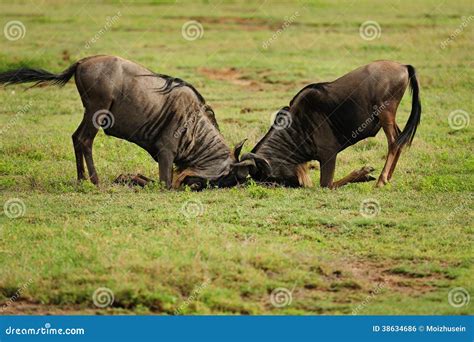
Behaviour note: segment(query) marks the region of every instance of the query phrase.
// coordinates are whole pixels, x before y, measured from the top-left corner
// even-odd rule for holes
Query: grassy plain
[[[98,189],[88,183],[77,185],[71,136],[82,118],[82,106],[73,81],[62,89],[41,87],[26,90],[27,85],[0,88],[0,205],[15,197],[24,203],[24,215],[13,219],[0,212],[0,311],[11,313],[301,314],[473,314],[472,303],[458,307],[449,304],[448,293],[459,286],[473,296],[473,212],[474,168],[472,123],[456,131],[448,123],[449,114],[457,110],[467,119],[473,110],[474,73],[472,67],[473,35],[472,4],[468,1],[443,2],[429,1],[367,1],[265,2],[139,3],[104,2],[100,3],[45,1],[0,3],[0,25],[19,20],[27,31],[22,39],[11,41],[0,35],[0,70],[26,65],[59,72],[83,56],[112,53],[138,62],[158,72],[184,78],[198,89],[214,109],[224,136],[231,145],[247,137],[247,152],[270,127],[272,113],[286,104],[301,87],[311,82],[328,81],[372,60],[388,59],[414,65],[418,70],[423,108],[422,121],[411,149],[403,153],[391,184],[379,190],[371,183],[350,185],[339,190],[266,188],[255,184],[226,190],[208,190],[198,193],[162,190],[158,187],[132,189],[111,183],[119,173],[139,173],[158,178],[157,164],[138,146],[99,133],[94,145],[94,156],[101,183]],[[371,165],[380,173],[386,153],[386,137],[382,133],[339,154],[336,174],[338,178],[363,165]],[[93,293],[104,286],[114,293],[114,303],[103,309],[93,304]],[[360,38],[359,26],[369,20],[380,24],[381,36],[371,41]],[[202,37],[191,41],[183,38],[182,26],[190,20],[197,20],[204,29]],[[361,216],[360,204],[370,198],[380,203],[380,212],[373,218]],[[280,307],[270,300],[278,287],[291,292],[291,301]],[[409,114],[411,97],[407,93],[398,112],[398,124],[403,127]],[[319,170],[310,171],[315,185],[318,181]]]

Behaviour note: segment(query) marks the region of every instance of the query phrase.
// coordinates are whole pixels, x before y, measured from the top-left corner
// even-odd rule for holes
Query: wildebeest
[[[84,159],[85,159],[91,181],[97,185],[99,181],[92,157],[93,141],[100,127],[106,134],[130,141],[145,149],[158,162],[160,181],[164,182],[168,188],[185,184],[195,189],[201,189],[209,183],[214,186],[223,187],[233,186],[242,181],[248,176],[248,168],[255,163],[249,160],[240,163],[238,159],[243,143],[238,144],[232,153],[219,131],[215,116],[210,106],[206,105],[204,99],[193,86],[180,79],[161,74],[157,74],[133,62],[114,56],[93,56],[78,61],[58,75],[41,69],[22,68],[0,73],[0,84],[13,84],[30,82],[55,84],[61,86],[65,85],[73,76],[85,110],[83,120],[72,136],[76,160],[78,180],[85,180]],[[173,181],[173,162],[177,167],[178,174]]]
[[[419,87],[414,67],[390,61],[377,61],[352,71],[332,82],[311,84],[303,88],[291,101],[289,107],[284,107],[278,112],[271,128],[250,153],[244,154],[240,160],[254,160],[257,166],[251,168],[250,173],[255,180],[273,182],[294,187],[311,185],[307,164],[308,161],[317,160],[320,164],[320,183],[322,187],[336,188],[351,182],[368,181],[374,179],[369,174],[374,168],[366,167],[355,171],[338,181],[333,181],[337,154],[346,148],[368,137],[374,137],[382,127],[386,135],[388,143],[388,153],[384,167],[377,182],[377,186],[384,186],[391,178],[403,147],[411,144],[420,121],[421,113],[421,105],[419,97]],[[395,121],[397,109],[408,84],[412,92],[412,109],[405,128],[401,131]]]

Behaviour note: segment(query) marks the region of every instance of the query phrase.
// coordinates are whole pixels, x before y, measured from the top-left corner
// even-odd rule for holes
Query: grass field
[[[354,184],[337,190],[268,188],[254,184],[225,190],[187,191],[165,191],[158,186],[136,189],[112,184],[119,173],[140,173],[158,179],[158,169],[151,157],[137,146],[99,133],[94,144],[94,159],[102,183],[98,189],[88,182],[78,185],[71,136],[82,118],[82,106],[73,81],[63,88],[15,86],[0,89],[0,204],[6,208],[0,215],[0,313],[34,313],[247,314],[474,314],[468,295],[473,295],[473,223],[472,198],[474,187],[473,126],[468,122],[473,109],[473,6],[469,0],[451,2],[423,1],[303,2],[250,4],[246,2],[154,3],[131,4],[115,2],[96,4],[79,2],[63,5],[58,1],[0,3],[0,26],[20,20],[19,34],[13,31],[0,35],[0,71],[25,65],[60,72],[81,57],[98,54],[114,54],[140,63],[157,72],[184,78],[198,89],[214,109],[222,131],[230,146],[248,137],[244,151],[249,151],[270,127],[272,114],[308,83],[332,80],[375,59],[391,59],[417,67],[423,107],[422,120],[412,147],[402,154],[391,185],[375,190],[374,183]],[[376,138],[366,140],[339,154],[336,178],[369,164],[380,174],[388,147],[382,131]],[[367,20],[378,23],[380,36],[370,40],[358,31]],[[412,100],[407,92],[398,111],[398,124],[405,126]],[[201,32],[182,33],[182,28],[193,19],[203,26]],[[367,199],[376,205],[374,215],[367,217],[361,207]],[[313,169],[310,176],[317,185],[320,171]]]

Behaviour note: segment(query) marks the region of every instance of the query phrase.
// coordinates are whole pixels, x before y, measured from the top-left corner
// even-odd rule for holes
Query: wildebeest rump
[[[377,61],[357,69],[332,82],[311,84],[302,89],[291,101],[289,107],[282,108],[276,116],[275,121],[271,128],[250,153],[243,155],[241,160],[255,160],[257,168],[251,168],[251,175],[255,180],[280,183],[289,186],[309,186],[311,181],[307,172],[307,162],[313,160],[320,161],[320,186],[335,188],[351,182],[367,181],[373,179],[369,174],[373,170],[370,166],[354,171],[339,181],[333,182],[337,154],[346,148],[368,137],[374,137],[382,127],[386,135],[388,143],[388,153],[385,165],[377,182],[377,186],[383,186],[391,179],[403,146],[411,144],[421,117],[421,106],[419,98],[419,87],[414,67],[389,61]],[[396,111],[408,84],[412,91],[412,108],[407,124],[402,132],[395,122]]]
[[[173,184],[173,162],[177,167],[178,173],[174,180],[174,187],[184,183],[198,189],[203,187],[209,182],[213,185],[221,187],[232,186],[244,180],[248,175],[248,167],[255,164],[250,160],[240,163],[238,159],[243,142],[238,145],[232,153],[220,133],[212,108],[205,104],[205,100],[193,86],[179,79],[153,72],[133,62],[115,56],[93,56],[76,62],[61,74],[55,74],[39,69],[22,68],[0,74],[0,84],[10,84],[30,82],[64,85],[75,75],[75,80],[85,111],[82,122],[72,136],[77,166],[77,175],[79,180],[85,179],[84,160],[85,159],[91,181],[98,185],[98,177],[92,157],[92,145],[99,128],[103,128],[106,134],[130,141],[145,149],[158,162],[160,179],[169,189]]]

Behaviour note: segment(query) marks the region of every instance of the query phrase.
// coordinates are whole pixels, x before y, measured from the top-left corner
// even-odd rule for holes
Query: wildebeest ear
[[[249,160],[251,160],[255,162],[256,168],[254,169],[250,168],[250,174],[252,175],[260,171],[265,175],[270,175],[271,173],[271,167],[268,162],[265,158],[261,157],[254,153],[247,153],[242,156],[241,161],[242,162]]]
[[[241,152],[243,146],[247,139],[245,139],[240,142],[234,147],[234,152],[233,152],[235,160],[238,161],[239,161],[240,152]]]

